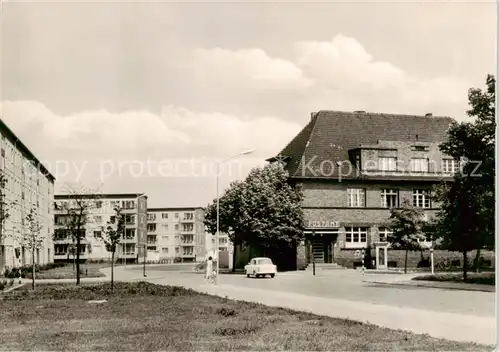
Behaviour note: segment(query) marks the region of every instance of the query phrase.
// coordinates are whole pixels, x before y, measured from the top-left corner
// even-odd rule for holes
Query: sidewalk
[[[413,280],[409,274],[405,277],[383,277],[383,275],[377,275],[377,277],[368,277],[363,280],[363,282],[375,284],[406,286],[421,287],[454,290],[476,291],[487,292],[495,292],[495,285],[472,284],[453,282],[435,281]],[[414,277],[419,275],[413,275]]]

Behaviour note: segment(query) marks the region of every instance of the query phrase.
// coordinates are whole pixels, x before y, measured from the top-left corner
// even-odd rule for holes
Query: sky
[[[149,207],[204,206],[217,196],[216,175],[220,174],[220,192],[232,181],[244,178],[251,168],[264,165],[265,159],[277,154],[309,121],[311,111],[337,110],[451,116],[460,121],[466,120],[467,90],[471,87],[483,87],[487,74],[496,72],[496,2],[399,1],[395,2],[183,2],[18,2],[10,0],[2,3],[2,55],[0,116],[56,177],[56,192],[64,192],[68,184],[78,184],[104,192],[147,193]],[[220,163],[246,150],[255,152]]]

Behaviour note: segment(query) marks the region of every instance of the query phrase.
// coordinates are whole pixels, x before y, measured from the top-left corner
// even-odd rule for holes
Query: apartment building
[[[23,245],[19,239],[21,234],[27,230],[26,216],[34,209],[42,226],[41,234],[44,238],[41,248],[36,251],[35,260],[36,264],[45,264],[53,261],[54,256],[52,243],[53,223],[53,212],[54,186],[55,178],[8,126],[0,118],[0,172],[6,181],[5,188],[1,190],[0,195],[7,207],[8,217],[0,227],[0,272],[9,267],[18,267],[24,265],[29,265],[32,261],[32,254]]]
[[[205,260],[209,243],[209,236],[205,230],[203,209],[199,207],[191,208],[148,208],[147,239],[147,255],[148,261],[155,262],[193,262]]]
[[[147,208],[147,196],[143,194],[100,194],[96,195],[55,195],[55,206],[54,225],[55,229],[54,248],[54,259],[58,261],[73,259],[75,242],[69,233],[67,224],[70,219],[68,209],[77,207],[76,200],[85,199],[90,205],[86,224],[83,230],[85,239],[81,241],[80,252],[81,261],[90,261],[111,260],[111,255],[106,249],[102,239],[103,231],[111,217],[115,216],[115,207],[120,207],[125,218],[125,230],[115,255],[116,260],[127,262],[143,262],[146,244]]]
[[[449,117],[393,115],[362,112],[320,111],[312,114],[309,122],[304,128],[276,157],[269,159],[270,162],[279,161],[284,162],[292,183],[301,188],[304,196],[303,207],[306,219],[306,233],[308,240],[300,245],[297,251],[297,263],[299,267],[309,263],[336,263],[350,268],[361,266],[364,249],[370,248],[377,269],[404,266],[404,253],[391,249],[386,240],[390,232],[390,209],[399,207],[405,199],[415,206],[423,209],[426,217],[429,221],[440,207],[430,199],[430,188],[444,179],[450,179],[459,167],[459,162],[440,152],[439,145],[446,137],[446,131],[453,120]],[[423,246],[430,246],[431,242],[424,242]],[[420,257],[420,252],[411,255]]]

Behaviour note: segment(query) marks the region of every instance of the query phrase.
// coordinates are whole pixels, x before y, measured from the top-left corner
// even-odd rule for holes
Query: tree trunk
[[[79,230],[78,231],[77,237],[76,260],[76,275],[77,273],[76,280],[76,285],[79,285],[80,283],[80,253],[79,249],[80,249],[81,240]]]
[[[35,271],[36,273],[35,266],[35,249],[33,249],[32,252],[32,289],[35,290]]]
[[[408,255],[408,250],[406,250],[405,253],[405,259],[404,272],[406,275],[407,271],[407,267]]]
[[[464,251],[463,252],[463,278],[464,282],[466,281],[467,277],[467,250],[466,250]]]
[[[474,260],[474,265],[477,273],[481,272],[480,271],[480,253],[481,249],[479,248],[478,247],[476,254],[476,256]]]
[[[232,270],[233,274],[236,270],[236,252],[237,246],[235,246],[237,245],[233,246],[233,255],[232,253],[233,258],[232,263],[233,261]]]
[[[115,253],[113,250],[112,254],[111,267],[111,288],[113,291],[114,285],[114,257]]]

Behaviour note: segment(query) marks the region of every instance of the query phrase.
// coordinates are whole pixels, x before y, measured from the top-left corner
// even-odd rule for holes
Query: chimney
[[[314,119],[317,114],[317,112],[311,112],[310,116],[311,114],[311,121]]]
[[[425,117],[432,117],[433,115],[433,113],[427,113],[426,112]]]

